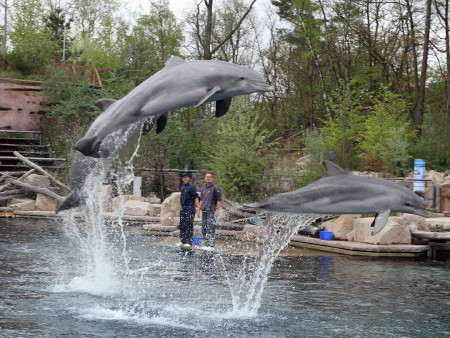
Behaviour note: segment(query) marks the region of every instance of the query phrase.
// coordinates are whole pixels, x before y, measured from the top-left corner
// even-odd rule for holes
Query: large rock
[[[36,209],[42,211],[55,211],[57,206],[57,201],[50,197],[46,195],[38,193],[36,199]]]
[[[308,155],[306,156],[300,157],[295,163],[295,165],[300,167],[301,169],[305,169],[312,162],[311,158],[312,157]]]
[[[445,181],[447,182],[440,185],[440,200],[441,206],[440,204],[441,210],[441,212],[450,212],[450,182]]]
[[[50,181],[49,177],[41,175],[35,174],[31,174],[24,179],[24,183],[26,183],[36,187],[44,188],[48,189],[50,186]]]
[[[169,197],[164,200],[161,206],[161,224],[164,226],[171,226],[179,224],[180,208],[181,210],[180,202],[181,192],[174,192]]]
[[[371,217],[369,218],[359,218],[354,220],[354,230],[348,234],[347,239],[350,241],[365,243],[382,245],[401,244],[411,244],[411,234],[409,229],[401,217],[390,217],[383,230],[374,236],[370,235],[373,229],[371,225],[374,219]]]
[[[149,196],[145,198],[145,201],[150,203],[151,204],[161,204],[161,199],[159,198],[154,194],[150,194]]]
[[[353,231],[354,227],[354,221],[362,216],[360,215],[341,215],[334,221],[333,226],[333,238],[337,240],[347,240],[347,237],[350,232]]]
[[[160,216],[161,212],[162,205],[160,204],[149,204],[149,215],[152,216]]]
[[[102,208],[104,212],[111,212],[113,208],[112,189],[111,185],[102,185],[102,186],[101,190],[96,193],[97,198],[100,198],[102,202]]]
[[[144,216],[148,215],[149,211],[150,205],[149,203],[136,200],[129,200],[125,202],[125,208],[124,213],[125,215],[136,216]]]
[[[125,194],[125,195],[118,196],[112,199],[112,206],[114,210],[118,210],[122,206],[122,202],[124,205],[127,201],[132,199],[133,197],[133,195],[129,195]]]
[[[237,231],[235,236],[237,240],[244,241],[259,242],[263,240],[263,233],[260,227],[255,225],[247,224],[245,224],[243,230],[238,232]]]
[[[11,208],[15,211],[31,211],[36,209],[36,201],[29,199],[14,199],[10,201],[15,203],[10,203],[9,206]]]
[[[409,214],[403,214],[401,217],[404,221],[407,226],[412,230],[426,231],[430,231],[429,227],[428,226],[425,221],[425,218],[421,216],[417,215]]]

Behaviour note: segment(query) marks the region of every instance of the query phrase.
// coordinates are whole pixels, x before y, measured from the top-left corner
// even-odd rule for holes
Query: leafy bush
[[[410,123],[408,119],[409,110],[407,104],[400,96],[389,91],[386,87],[382,86],[379,93],[373,99],[373,105],[369,115],[365,120],[365,131],[360,138],[360,146],[361,152],[360,156],[367,165],[367,169],[372,170],[378,170],[377,165],[385,166],[393,172],[403,170],[398,166],[400,162],[402,167],[406,166],[405,162],[408,157],[407,150],[415,134],[411,129]],[[399,144],[393,144],[394,140],[398,140]],[[395,133],[401,133],[396,136]]]
[[[211,168],[215,173],[219,183],[226,196],[234,200],[244,201],[258,198],[262,191],[262,181],[265,165],[265,159],[270,148],[277,144],[277,141],[271,140],[273,132],[262,128],[259,117],[244,111],[234,112],[234,117],[229,116],[225,119],[220,119],[218,130],[219,139],[213,148]],[[227,115],[233,115],[229,111]]]

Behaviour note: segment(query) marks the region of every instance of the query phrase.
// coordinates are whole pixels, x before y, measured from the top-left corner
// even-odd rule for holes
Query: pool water
[[[121,231],[113,227],[107,229],[108,248],[98,271],[87,271],[89,257],[59,220],[0,219],[0,255],[1,259],[0,280],[0,335],[7,337],[31,336],[46,337],[66,336],[89,337],[131,336],[136,337],[204,337],[208,336],[221,337],[340,337],[344,336],[379,337],[450,337],[450,260],[430,260],[426,258],[409,259],[369,258],[327,254],[293,248],[284,251],[274,262],[256,311],[236,306],[242,296],[242,284],[252,276],[253,244],[219,242],[217,251],[185,250],[175,247],[171,238],[148,236],[138,227],[125,227],[126,247]]]

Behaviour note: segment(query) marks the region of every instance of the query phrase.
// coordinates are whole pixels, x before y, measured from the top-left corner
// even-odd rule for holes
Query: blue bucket
[[[332,240],[333,234],[333,232],[329,231],[320,231],[320,239],[325,240]]]
[[[198,246],[202,245],[201,244],[201,237],[193,237],[193,245]]]

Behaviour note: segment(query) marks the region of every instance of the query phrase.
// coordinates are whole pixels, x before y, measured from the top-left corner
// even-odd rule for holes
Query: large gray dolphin
[[[165,126],[168,111],[191,106],[199,106],[205,103],[216,101],[216,117],[223,116],[228,110],[233,96],[242,95],[258,92],[264,92],[273,90],[259,73],[249,69],[229,62],[204,60],[196,61],[186,61],[178,57],[173,57],[164,68],[146,80],[117,102],[105,102],[108,119],[100,117],[92,123],[96,132],[91,135],[86,134],[84,138],[77,142],[76,149],[87,156],[98,157],[109,157],[108,151],[101,146],[103,139],[108,135],[124,126],[129,125],[147,117],[152,117],[157,123],[157,132],[162,131]]]
[[[71,192],[59,206],[55,213],[77,207],[85,203],[82,190],[87,179],[99,163],[100,160],[92,157],[86,156],[77,150],[71,165],[69,177],[70,181]],[[118,132],[123,136],[125,133],[125,137],[118,138],[113,134],[106,137],[103,143],[102,148],[110,154],[119,155],[126,145],[130,142],[137,139],[141,133],[146,134],[152,129],[153,123],[150,121],[142,120],[131,126],[124,127]],[[103,123],[110,118],[106,108],[117,100],[101,99],[95,103],[100,109],[100,114],[97,120]],[[96,125],[92,124],[85,135],[93,135],[96,131]]]
[[[320,179],[300,189],[291,192],[281,193],[255,203],[243,205],[252,208],[256,208],[276,212],[301,214],[305,213],[322,214],[377,214],[373,223],[372,235],[376,234],[384,228],[391,211],[415,214],[423,216],[427,215],[424,203],[417,195],[407,188],[387,180],[374,177],[349,174],[337,165],[329,161],[322,161],[326,168],[326,175]]]

